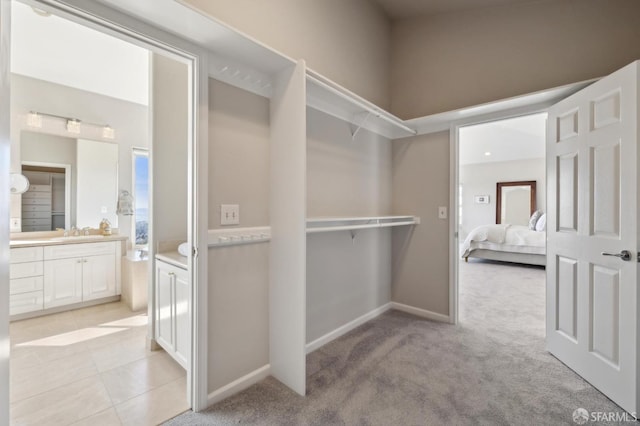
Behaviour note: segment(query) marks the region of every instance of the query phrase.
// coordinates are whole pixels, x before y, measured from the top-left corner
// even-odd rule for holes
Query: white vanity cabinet
[[[116,295],[116,275],[117,271],[116,262],[116,256],[117,242],[102,242],[98,243],[90,243],[49,246],[44,248],[44,309],[74,303],[83,302]]]
[[[43,247],[12,248],[10,254],[10,297],[10,315],[26,313],[43,309]]]
[[[191,338],[190,339],[189,288],[188,273],[186,269],[171,263],[156,259],[156,302],[157,306],[156,331],[156,342],[179,363],[186,370],[190,352]]]

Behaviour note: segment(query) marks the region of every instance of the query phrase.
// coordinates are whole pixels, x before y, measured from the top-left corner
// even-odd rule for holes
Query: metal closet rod
[[[352,97],[311,75],[307,74],[307,78],[314,83],[348,101],[357,105],[363,109],[395,126],[400,128],[413,135],[417,134],[417,130],[411,128],[401,123],[396,119],[389,117],[382,111],[372,107],[359,100]]]

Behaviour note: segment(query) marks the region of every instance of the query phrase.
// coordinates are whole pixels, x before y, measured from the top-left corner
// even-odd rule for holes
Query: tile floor
[[[11,323],[11,425],[155,425],[171,418],[188,409],[186,398],[186,372],[164,351],[146,350],[147,312],[133,312],[121,301]]]

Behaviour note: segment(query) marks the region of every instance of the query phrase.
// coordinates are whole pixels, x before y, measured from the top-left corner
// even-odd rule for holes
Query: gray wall
[[[392,275],[393,279],[392,294],[393,301],[441,314],[448,315],[449,305],[449,220],[438,219],[438,206],[449,206],[449,132],[436,133],[397,140],[393,142],[393,210],[395,214],[413,214],[421,217],[421,224],[414,227],[403,227],[394,231],[392,242]]]
[[[536,180],[536,205],[539,210],[546,211],[545,194],[546,171],[544,158],[533,159],[473,164],[460,166],[459,175],[459,181],[463,187],[462,212],[462,223],[460,229],[460,239],[464,240],[470,231],[478,226],[495,223],[496,211],[496,182],[523,181]],[[487,204],[475,204],[474,195],[489,195],[491,201]]]
[[[269,243],[210,248],[208,253],[209,289],[208,343],[209,347],[208,388],[211,392],[269,363]],[[226,228],[220,226],[220,203],[240,204],[240,227],[269,226],[269,142],[270,136],[269,113],[269,100],[217,81],[209,79],[209,229]]]
[[[368,0],[271,0],[267,1],[247,0],[183,0],[183,2],[201,10],[294,59],[304,59],[309,67],[384,108],[389,107],[389,45],[390,23],[378,5]]]
[[[309,217],[326,216],[364,216],[387,215],[391,213],[391,142],[387,139],[365,131],[359,132],[354,141],[351,137],[351,126],[347,123],[308,108],[307,113],[307,209]],[[369,230],[357,231],[353,241],[349,232],[345,231],[307,235],[307,343],[318,338],[390,301],[391,271],[391,230]]]
[[[544,0],[424,17],[417,17],[393,22],[391,49],[391,78],[392,112],[403,118],[413,118],[528,93],[606,75],[640,57],[640,3],[636,0]]]
[[[188,139],[188,69],[187,65],[157,54],[152,54],[152,79],[151,80],[153,125],[150,158],[150,167],[152,179],[152,198],[149,203],[153,206],[153,216],[151,236],[155,244],[162,241],[171,240],[187,241],[188,213],[187,181]]]

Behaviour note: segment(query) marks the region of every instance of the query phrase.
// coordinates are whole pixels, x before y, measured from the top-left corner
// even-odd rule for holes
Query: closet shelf
[[[376,216],[374,217],[334,217],[312,218],[307,219],[307,233],[313,233],[356,230],[372,228],[381,228],[401,226],[408,226],[415,225],[420,223],[420,218],[415,216]]]
[[[317,73],[307,68],[307,106],[353,124],[352,135],[354,139],[361,127],[391,139],[416,135],[416,130],[404,124],[404,121],[348,90]]]

